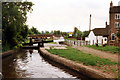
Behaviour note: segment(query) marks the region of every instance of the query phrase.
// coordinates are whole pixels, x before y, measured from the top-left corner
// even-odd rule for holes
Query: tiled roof
[[[93,31],[96,37],[97,36],[108,36],[109,35],[108,30],[108,28],[96,28],[94,29],[93,30]]]
[[[29,37],[52,37],[54,35],[50,34],[38,34],[34,35],[30,35]]]
[[[62,37],[62,35],[53,35],[56,37]]]
[[[110,8],[110,13],[120,13],[120,6],[113,6],[111,7]]]

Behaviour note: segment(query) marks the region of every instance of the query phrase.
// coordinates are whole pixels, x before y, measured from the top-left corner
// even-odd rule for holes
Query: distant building
[[[38,39],[49,39],[56,40],[63,39],[65,38],[61,35],[57,35],[47,34],[37,34],[35,35],[30,35],[29,38]]]
[[[34,39],[36,38],[41,39],[53,39],[53,35],[51,34],[37,34],[35,35],[31,35],[27,37],[31,38],[35,38]]]

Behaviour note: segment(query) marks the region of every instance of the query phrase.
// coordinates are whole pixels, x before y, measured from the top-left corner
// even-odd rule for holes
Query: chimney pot
[[[107,27],[107,20],[105,24],[106,24]]]
[[[113,5],[113,2],[111,0],[110,7],[114,6]]]

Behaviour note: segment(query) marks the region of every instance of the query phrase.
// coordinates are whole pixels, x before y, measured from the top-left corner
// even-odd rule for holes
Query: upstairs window
[[[120,28],[120,22],[115,22],[115,28]]]
[[[115,17],[115,19],[120,19],[120,14],[116,14]]]

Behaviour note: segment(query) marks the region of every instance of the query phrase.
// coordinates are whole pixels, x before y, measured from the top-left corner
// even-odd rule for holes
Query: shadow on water
[[[82,80],[87,80],[91,79],[71,69],[60,64],[48,59],[44,56],[41,54],[40,50],[37,50],[37,52],[33,52],[35,51],[31,49],[23,50],[24,49],[20,50],[16,53],[15,53],[12,55],[3,59],[2,62],[4,63],[2,64],[3,68],[2,66],[3,71],[2,71],[4,78],[28,78],[32,77],[31,78],[41,77],[40,76],[42,77],[41,73],[42,75],[44,72],[41,71],[49,71],[51,72],[48,72],[48,75],[47,72],[45,76],[48,76],[46,77],[47,79],[50,75],[50,78],[52,78],[52,73],[54,74],[56,74],[55,72],[53,71],[53,73],[52,70],[56,69],[56,68],[58,69],[54,71],[56,71],[61,71],[58,74],[59,75],[63,74],[67,74],[72,75],[72,79],[74,76],[74,78]],[[46,69],[44,69],[44,66],[45,66]],[[39,68],[42,66],[43,68]],[[32,74],[32,70],[34,70],[33,72]],[[39,70],[42,69],[44,70]],[[47,64],[47,68],[46,66]],[[20,79],[16,79],[18,80]],[[52,68],[53,67],[55,68]]]

